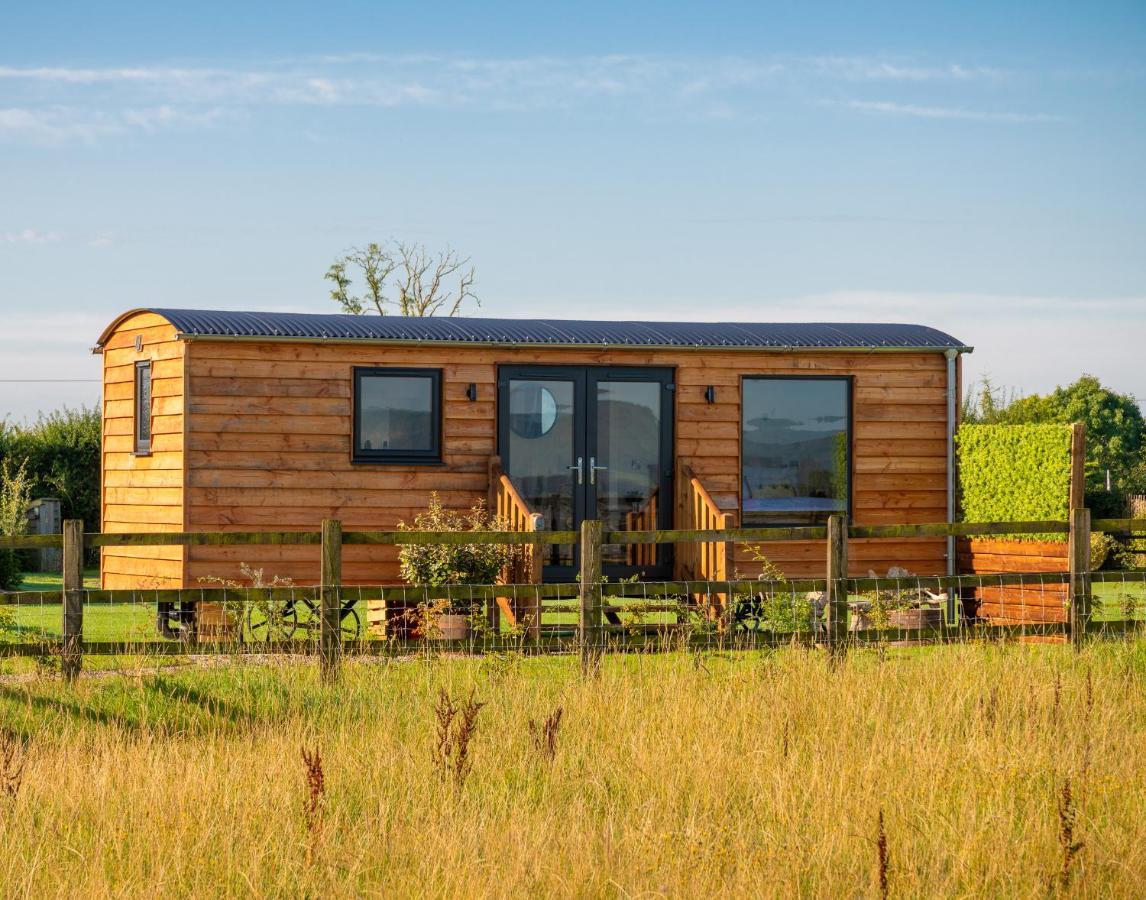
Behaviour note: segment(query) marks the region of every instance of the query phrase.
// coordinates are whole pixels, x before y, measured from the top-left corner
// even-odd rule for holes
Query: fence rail
[[[80,522],[67,521],[61,535],[0,537],[0,550],[61,546],[65,564],[61,591],[0,593],[3,608],[18,612],[15,630],[32,638],[0,644],[0,656],[59,656],[61,673],[75,678],[85,654],[272,653],[317,655],[324,679],[336,678],[344,654],[406,653],[416,649],[579,653],[586,671],[596,668],[603,652],[695,647],[752,648],[787,643],[822,644],[837,652],[858,644],[899,640],[920,644],[1022,636],[1071,639],[1077,647],[1088,636],[1125,634],[1143,629],[1146,616],[1146,573],[1089,572],[1090,532],[1146,533],[1146,518],[1090,520],[1087,509],[1075,509],[1069,521],[847,526],[842,517],[832,517],[827,527],[604,531],[600,522],[584,522],[580,532],[528,530],[495,532],[343,531],[337,520],[324,520],[321,530],[278,532],[167,532],[83,534]],[[313,544],[321,549],[320,583],[314,587],[83,590],[82,563],[84,547]],[[562,584],[413,585],[346,586],[341,580],[342,547],[349,545],[474,544],[578,544],[581,551],[580,581]],[[941,576],[853,577],[848,574],[848,540],[1065,533],[1071,547],[1069,572]],[[768,581],[732,577],[723,569],[677,580],[646,582],[608,582],[602,575],[602,546],[671,544],[704,545],[801,540],[825,540],[825,579]],[[1067,622],[982,623],[945,614],[952,601],[984,588],[1015,588],[1036,609],[1065,603]],[[140,633],[108,635],[99,621],[106,608],[122,607],[141,632],[152,606],[175,622],[212,606],[221,609],[213,635],[188,628],[173,639],[144,638]],[[408,633],[373,639],[362,634],[358,606],[385,603],[421,619]],[[462,639],[435,633],[434,607],[467,609],[472,633]],[[498,608],[518,613],[508,624],[495,615]]]
[[[275,545],[321,545],[321,530],[277,532],[144,532],[84,533],[85,547]],[[602,531],[602,543],[616,545],[676,543],[728,543],[827,540],[827,526],[819,527],[765,527],[681,530]],[[532,531],[443,532],[402,530],[394,531],[345,531],[341,542],[345,545],[395,545],[426,544],[459,545],[480,543],[565,545],[577,543],[581,536],[575,531]],[[1070,521],[943,523],[866,526],[850,526],[847,530],[848,539],[930,538],[1070,533]],[[60,548],[63,544],[63,534],[0,536],[0,549]],[[1146,518],[1092,520],[1091,531],[1104,533],[1146,534]]]

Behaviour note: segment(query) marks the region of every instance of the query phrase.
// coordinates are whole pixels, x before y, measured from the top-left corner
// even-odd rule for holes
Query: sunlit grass
[[[1077,810],[1074,840],[1084,845],[1070,862],[1066,893],[1141,897],[1146,883],[1146,643],[1091,645],[1077,655],[1066,646],[976,645],[907,651],[856,652],[834,667],[821,651],[608,656],[598,679],[583,679],[574,658],[449,658],[348,662],[339,686],[322,687],[312,658],[272,665],[239,662],[221,669],[86,678],[70,688],[52,679],[0,683],[0,724],[27,742],[22,786],[0,808],[6,851],[0,858],[0,892],[5,896],[346,896],[360,893],[395,896],[872,896],[877,890],[877,818],[884,813],[891,895],[1041,895],[1061,889],[1060,798],[1068,779]],[[461,787],[436,769],[434,709],[443,688],[454,699],[485,701],[470,748],[472,768]],[[302,818],[309,790],[301,749],[320,749],[324,781],[321,809],[308,831]],[[530,726],[563,708],[552,759],[534,741]]]

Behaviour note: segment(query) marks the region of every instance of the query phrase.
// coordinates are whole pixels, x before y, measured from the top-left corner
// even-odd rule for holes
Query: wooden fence
[[[645,649],[650,642],[622,640],[634,628],[618,622],[612,601],[637,596],[654,602],[645,609],[680,609],[683,597],[732,598],[761,588],[762,582],[709,577],[649,583],[607,583],[602,574],[602,545],[609,544],[636,546],[663,544],[702,545],[820,539],[826,542],[826,579],[784,583],[784,590],[821,592],[826,613],[824,628],[802,636],[734,635],[732,601],[721,604],[716,631],[703,638],[727,646],[757,646],[797,639],[823,643],[836,652],[853,642],[881,638],[880,629],[849,629],[848,597],[861,592],[883,590],[902,579],[848,577],[848,538],[866,539],[1056,533],[1067,534],[1070,549],[1068,573],[1004,573],[970,576],[922,576],[913,582],[947,591],[1027,583],[1040,579],[1066,584],[1068,619],[1062,625],[982,626],[954,620],[912,635],[917,640],[960,640],[972,635],[1044,634],[1068,637],[1077,647],[1092,631],[1123,632],[1139,628],[1137,620],[1094,622],[1091,613],[1092,582],[1106,579],[1088,569],[1091,530],[1112,533],[1146,533],[1146,518],[1092,521],[1087,509],[1074,509],[1070,521],[849,526],[837,515],[824,527],[604,531],[600,521],[585,521],[580,531],[510,531],[499,532],[343,531],[339,520],[323,520],[321,530],[294,532],[83,533],[80,521],[66,521],[60,535],[0,537],[0,549],[62,547],[64,564],[62,591],[2,594],[9,603],[25,597],[62,603],[61,641],[0,645],[0,655],[31,655],[58,651],[64,676],[73,679],[80,671],[83,653],[188,652],[235,652],[234,642],[87,642],[83,639],[85,602],[137,602],[140,596],[159,602],[279,602],[304,594],[317,598],[318,634],[314,647],[272,642],[257,645],[261,651],[316,652],[324,679],[335,679],[344,652],[393,652],[414,646],[414,642],[364,642],[348,648],[341,639],[340,622],[345,598],[403,602],[451,590],[489,605],[522,587],[539,607],[543,599],[576,601],[559,609],[577,614],[572,640],[544,641],[539,628],[530,632],[534,649],[577,650],[587,671],[596,666],[604,649]],[[322,547],[319,588],[219,588],[145,590],[83,590],[82,565],[84,547],[311,544]],[[414,544],[472,545],[478,543],[519,545],[580,544],[580,581],[571,584],[467,585],[440,588],[389,586],[356,589],[341,584],[342,549],[345,545]],[[455,649],[502,649],[516,645],[497,636],[479,646],[454,641]],[[1146,586],[1146,575],[1137,573],[1120,577]]]

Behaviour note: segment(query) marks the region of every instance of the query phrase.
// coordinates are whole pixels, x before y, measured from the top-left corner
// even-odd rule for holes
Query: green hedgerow
[[[1068,518],[1071,474],[1071,427],[1059,424],[1033,424],[1029,425],[962,425],[955,436],[962,517],[965,522],[1045,521],[1051,520],[1064,521]],[[1026,539],[1040,539],[1038,535],[1027,535]]]

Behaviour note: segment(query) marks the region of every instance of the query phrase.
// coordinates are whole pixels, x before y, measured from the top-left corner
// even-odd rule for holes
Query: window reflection
[[[365,451],[433,451],[434,445],[433,411],[434,403],[434,383],[430,377],[411,376],[373,375],[361,377],[359,384],[359,449]]]
[[[508,455],[513,482],[532,511],[543,516],[546,530],[576,530],[573,496],[575,480],[568,467],[574,463],[574,383],[570,381],[514,379],[509,384],[509,412],[510,418]],[[573,565],[573,547],[568,545],[548,545],[546,563],[552,565]]]
[[[746,378],[743,387],[742,428],[742,514],[745,525],[791,524],[796,525],[821,524],[832,514],[848,512],[849,455],[848,410],[849,384],[848,379],[803,379]]]

